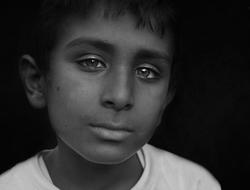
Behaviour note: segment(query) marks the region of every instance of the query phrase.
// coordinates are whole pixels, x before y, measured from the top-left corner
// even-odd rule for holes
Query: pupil
[[[147,76],[149,74],[147,69],[143,68],[144,69],[140,69],[142,70],[140,71],[142,75]]]
[[[96,64],[95,60],[91,59],[90,61],[89,59],[89,65],[92,66],[96,66]]]

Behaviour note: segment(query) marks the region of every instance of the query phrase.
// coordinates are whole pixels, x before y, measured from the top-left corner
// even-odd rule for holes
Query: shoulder
[[[25,183],[28,181],[29,175],[31,175],[32,171],[32,165],[33,165],[35,161],[35,157],[33,157],[29,159],[16,165],[12,168],[0,175],[0,189],[3,190],[28,190],[29,184]]]
[[[147,144],[143,149],[149,162],[151,162],[152,167],[157,167],[168,182],[173,183],[174,188],[177,184],[180,188],[177,189],[181,189],[204,190],[220,190],[221,188],[217,180],[213,177],[211,173],[203,167],[191,161],[186,159],[164,150],[155,147],[151,145]],[[181,188],[181,186],[184,187],[186,188]]]

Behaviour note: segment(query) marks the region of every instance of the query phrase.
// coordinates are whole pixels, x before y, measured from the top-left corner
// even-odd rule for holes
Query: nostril
[[[131,109],[133,106],[134,101],[133,86],[131,85],[133,85],[129,80],[131,79],[127,78],[122,79],[123,75],[119,78],[115,80],[112,78],[110,79],[111,81],[108,80],[106,84],[103,88],[103,90],[100,96],[100,101],[102,105],[103,106],[107,108],[112,109],[116,111],[127,110]]]
[[[104,104],[104,106],[110,108],[114,106],[115,104],[111,101],[105,101]]]
[[[125,103],[120,102],[116,102],[108,100],[103,102],[104,107],[113,109],[117,111],[124,110],[129,110],[132,106],[133,105],[127,102],[128,103],[123,102]]]
[[[128,104],[124,106],[124,110],[128,110],[132,108],[132,104]]]

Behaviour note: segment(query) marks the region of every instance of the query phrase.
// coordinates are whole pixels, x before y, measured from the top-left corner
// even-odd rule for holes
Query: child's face
[[[167,33],[163,39],[147,29],[137,29],[136,24],[131,15],[127,14],[116,19],[106,19],[101,16],[94,15],[86,20],[76,19],[72,19],[65,25],[63,34],[56,47],[52,53],[47,92],[47,105],[51,122],[59,138],[72,149],[86,159],[92,162],[99,163],[121,163],[130,157],[140,149],[144,144],[148,142],[159,122],[164,109],[168,102],[168,88],[170,76],[170,69],[172,57],[172,51],[171,37]]]

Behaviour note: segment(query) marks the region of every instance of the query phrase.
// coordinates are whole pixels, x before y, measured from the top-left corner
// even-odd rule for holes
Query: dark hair
[[[100,6],[104,11],[104,17],[116,18],[128,12],[135,16],[138,28],[147,28],[160,36],[164,36],[166,28],[171,29],[176,39],[178,39],[177,35],[177,26],[176,17],[173,4],[170,0],[44,0],[41,5],[37,18],[33,22],[35,23],[31,32],[26,39],[24,43],[26,47],[22,47],[22,54],[29,54],[34,57],[40,69],[45,73],[48,71],[49,67],[50,55],[60,36],[59,33],[63,20],[70,16],[79,16],[86,18]],[[173,81],[174,76],[172,76],[170,81]],[[171,75],[174,75],[173,71]]]

